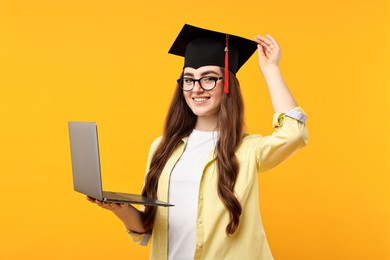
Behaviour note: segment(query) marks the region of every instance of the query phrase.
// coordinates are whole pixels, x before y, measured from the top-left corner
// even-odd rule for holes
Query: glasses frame
[[[223,77],[205,76],[198,79],[187,78],[192,80],[192,84],[193,84],[191,89],[187,90],[183,89],[183,81],[185,78],[183,77],[177,80],[177,82],[182,90],[186,92],[192,91],[194,87],[196,82],[198,82],[200,87],[204,90],[206,91],[210,91],[214,89],[215,89],[217,82],[218,81],[223,79]],[[204,78],[214,78],[214,87],[213,87],[210,89],[205,89],[201,84],[201,80]]]

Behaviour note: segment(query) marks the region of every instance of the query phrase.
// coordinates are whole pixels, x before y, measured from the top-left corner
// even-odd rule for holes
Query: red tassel
[[[228,40],[229,36],[230,35],[226,34],[226,39],[225,56],[225,67],[224,84],[224,93],[228,94],[229,92],[229,57]]]

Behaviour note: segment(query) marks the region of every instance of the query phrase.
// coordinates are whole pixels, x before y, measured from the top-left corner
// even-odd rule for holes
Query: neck
[[[196,122],[195,129],[201,131],[213,131],[217,129],[217,117],[198,117]]]

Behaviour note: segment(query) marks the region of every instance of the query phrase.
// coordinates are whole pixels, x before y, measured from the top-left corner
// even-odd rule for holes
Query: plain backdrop
[[[390,2],[386,0],[359,1],[345,0],[311,1],[187,1],[19,0],[0,0],[0,191],[1,197],[0,222],[0,259],[148,259],[150,249],[133,244],[127,236],[122,225],[112,214],[88,203],[82,195],[73,191],[67,122],[71,120],[98,122],[104,189],[136,193],[141,191],[149,145],[161,132],[168,106],[183,65],[182,58],[166,54],[184,23],[238,35],[251,39],[257,34],[271,34],[280,44],[283,54],[280,66],[291,90],[308,115],[309,145],[278,167],[260,175],[260,207],[268,239],[275,258],[287,260],[390,259],[390,124],[389,120],[390,82]],[[265,84],[257,65],[257,54],[238,73],[246,105],[246,126],[249,133],[270,134],[273,111]]]

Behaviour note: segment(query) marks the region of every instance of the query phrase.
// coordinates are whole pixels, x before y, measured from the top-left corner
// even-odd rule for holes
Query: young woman
[[[306,115],[298,106],[283,79],[278,66],[281,55],[279,44],[269,35],[264,37],[259,35],[252,41],[239,37],[185,25],[171,48],[170,53],[185,57],[184,67],[167,116],[163,135],[152,143],[149,155],[143,195],[165,201],[175,205],[171,208],[146,206],[140,211],[128,204],[103,203],[92,198],[87,199],[112,212],[124,223],[131,239],[145,246],[151,237],[151,259],[273,259],[264,231],[259,210],[258,191],[258,173],[270,169],[289,157],[307,143]],[[257,48],[258,62],[268,87],[275,113],[273,123],[275,130],[271,136],[249,135],[244,132],[244,109],[240,86],[235,74]]]

